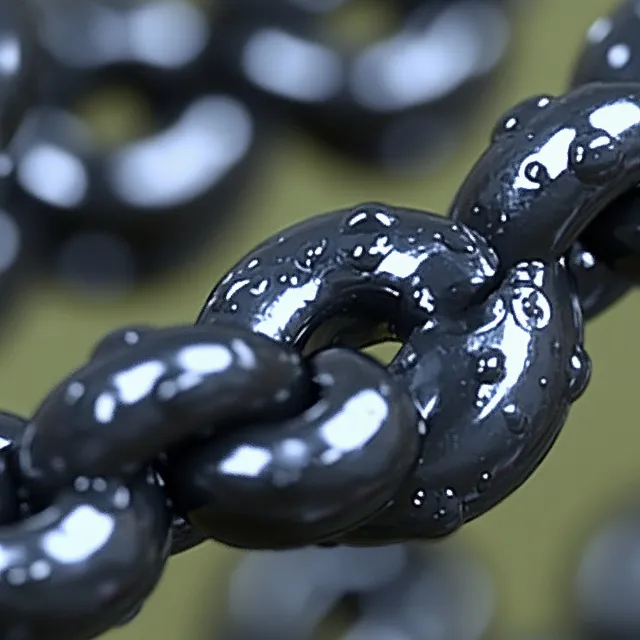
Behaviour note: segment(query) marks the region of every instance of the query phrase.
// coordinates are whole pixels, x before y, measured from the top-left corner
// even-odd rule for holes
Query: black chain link
[[[599,50],[590,48],[579,65],[574,89],[562,97],[540,96],[524,102],[499,121],[489,146],[455,196],[448,218],[375,203],[323,215],[286,229],[241,260],[213,291],[195,326],[124,328],[102,339],[86,363],[59,384],[28,420],[4,413],[0,420],[0,637],[13,640],[58,638],[87,640],[131,619],[157,584],[169,556],[211,539],[245,549],[279,549],[318,545],[384,545],[404,540],[445,536],[492,508],[524,483],[552,447],[572,405],[587,387],[591,366],[583,346],[583,313],[589,318],[612,305],[638,277],[636,186],[640,180],[640,85],[601,67]],[[401,343],[400,351],[386,368],[358,350],[387,340]],[[623,28],[631,2],[613,22]],[[3,2],[0,16],[9,24],[10,5]],[[582,86],[590,80],[624,81]]]

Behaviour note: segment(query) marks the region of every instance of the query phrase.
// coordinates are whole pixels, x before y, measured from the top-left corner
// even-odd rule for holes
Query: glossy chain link
[[[285,230],[242,259],[212,292],[194,327],[126,327],[103,338],[85,363],[54,388],[29,420],[3,413],[0,422],[0,638],[88,640],[132,618],[157,584],[168,557],[209,539],[245,549],[282,549],[316,545],[380,545],[446,536],[493,507],[524,483],[554,444],[572,404],[587,387],[591,365],[583,347],[583,321],[607,309],[638,280],[638,252],[633,244],[640,176],[640,83],[640,74],[620,79],[598,71],[598,55],[589,47],[577,74],[576,88],[561,97],[541,96],[525,101],[499,121],[488,148],[456,194],[448,217],[373,203],[322,215]],[[402,343],[398,353],[387,367],[357,350],[385,341]],[[626,28],[630,2],[613,19],[614,28]],[[584,85],[594,79],[626,82]]]

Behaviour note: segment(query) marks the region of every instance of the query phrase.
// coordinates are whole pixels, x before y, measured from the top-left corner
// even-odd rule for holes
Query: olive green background
[[[95,339],[109,330],[126,323],[152,322],[160,325],[193,321],[211,287],[240,256],[276,230],[313,214],[371,199],[444,212],[455,190],[482,149],[496,117],[513,104],[532,93],[562,93],[589,24],[615,4],[610,0],[524,0],[518,17],[510,59],[500,83],[482,105],[468,104],[470,125],[460,132],[465,141],[464,147],[436,173],[390,178],[349,163],[294,133],[276,144],[258,181],[245,188],[230,228],[203,252],[197,264],[123,300],[86,300],[62,291],[49,283],[34,285],[3,330],[0,346],[0,406],[27,414],[60,376],[82,363]],[[574,408],[563,433],[549,457],[521,490],[486,516],[466,527],[458,538],[476,547],[494,570],[498,579],[500,627],[512,631],[539,630],[561,618],[566,597],[562,594],[580,540],[603,508],[616,503],[640,476],[637,466],[640,437],[637,421],[637,379],[640,354],[637,337],[640,297],[634,294],[588,327],[586,345],[595,365],[590,389]],[[225,579],[238,554],[211,543],[172,560],[163,581],[139,618],[131,625],[107,636],[113,640],[140,638],[196,640],[203,637],[203,622],[223,606]]]

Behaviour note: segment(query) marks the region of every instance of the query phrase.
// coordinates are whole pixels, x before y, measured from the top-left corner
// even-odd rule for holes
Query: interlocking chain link
[[[318,545],[386,545],[405,540],[446,536],[506,498],[534,472],[557,438],[571,406],[586,389],[592,367],[583,346],[583,321],[613,304],[638,279],[638,253],[633,246],[636,186],[640,180],[640,84],[631,81],[582,85],[591,79],[612,80],[597,65],[598,53],[588,49],[573,89],[562,97],[541,96],[525,101],[498,122],[489,146],[454,197],[449,217],[373,203],[319,216],[279,233],[242,259],[213,290],[194,327],[126,327],[103,338],[85,363],[57,386],[29,419],[3,413],[0,420],[0,638],[88,640],[132,618],[158,583],[168,557],[209,539],[245,549],[282,549]],[[383,341],[401,342],[401,349],[387,367],[358,350]]]
[[[503,276],[498,256],[481,237],[464,226],[436,215],[371,204],[315,218],[280,234],[243,259],[210,297],[198,323],[229,321],[301,349],[322,349],[335,345],[355,349],[393,338],[404,344],[387,370],[410,394],[419,417],[417,427],[422,436],[420,458],[411,475],[400,485],[394,484],[394,500],[363,527],[345,532],[338,541],[353,544],[380,544],[395,540],[446,535],[497,503],[521,483],[548,450],[563,423],[570,403],[581,394],[588,378],[589,363],[582,347],[582,318],[567,269],[557,261],[520,263]],[[369,473],[369,462],[361,457],[349,463],[357,478]],[[331,476],[335,465],[330,459],[325,472]],[[314,493],[309,490],[307,500],[312,509]]]

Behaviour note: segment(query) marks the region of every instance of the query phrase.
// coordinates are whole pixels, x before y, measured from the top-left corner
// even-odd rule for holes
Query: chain
[[[87,640],[131,619],[155,587],[169,557],[210,539],[244,549],[288,549],[313,545],[381,545],[446,536],[498,504],[525,482],[552,447],[572,405],[587,388],[591,366],[583,345],[583,322],[610,307],[637,279],[635,188],[640,179],[640,85],[600,67],[599,43],[587,49],[576,72],[576,87],[562,97],[538,96],[522,103],[501,119],[486,150],[455,195],[448,217],[373,203],[315,217],[278,234],[247,255],[215,286],[194,326],[122,328],[101,340],[85,364],[61,381],[29,419],[5,413],[0,418],[0,637],[13,640],[59,638]],[[398,341],[402,347],[387,367],[358,350],[386,341]],[[612,20],[613,28],[625,28],[630,2]]]

